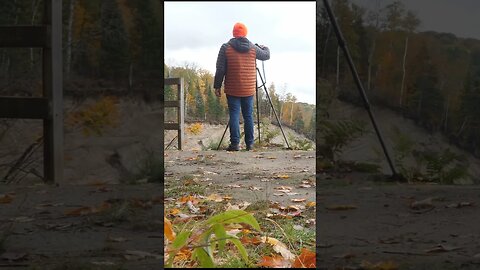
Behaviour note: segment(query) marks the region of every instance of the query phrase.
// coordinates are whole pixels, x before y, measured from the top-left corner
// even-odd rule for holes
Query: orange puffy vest
[[[239,97],[245,97],[254,95],[256,90],[256,51],[253,46],[247,53],[241,53],[235,50],[232,46],[228,46],[225,53],[227,61],[226,73],[225,77],[224,92],[229,95]]]

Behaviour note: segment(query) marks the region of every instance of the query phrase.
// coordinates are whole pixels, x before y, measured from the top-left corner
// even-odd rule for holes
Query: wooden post
[[[182,151],[182,146],[184,138],[184,79],[182,78],[181,77],[178,86],[178,98],[179,102],[178,111],[178,121],[179,125],[178,134],[178,149]]]
[[[177,123],[164,123],[165,130],[178,130],[178,135],[177,137],[178,141],[178,149],[182,151],[182,145],[184,138],[184,97],[184,78],[164,78],[164,85],[177,85],[177,100],[163,101],[163,108],[172,107],[177,108]]]
[[[64,161],[63,148],[63,98],[62,57],[62,0],[45,0],[44,23],[48,28],[47,35],[47,45],[43,50],[43,96],[48,99],[50,108],[48,117],[43,121],[44,131],[44,178],[47,183],[61,182],[63,179],[63,165]]]
[[[43,62],[42,72],[43,80],[43,97],[0,97],[0,118],[33,119],[43,119],[44,151],[44,181],[48,183],[62,182],[63,178],[63,164],[64,160],[63,149],[63,101],[62,56],[62,0],[45,0],[43,25],[29,26],[0,26],[0,47],[22,47],[33,48],[38,47],[42,48]]]

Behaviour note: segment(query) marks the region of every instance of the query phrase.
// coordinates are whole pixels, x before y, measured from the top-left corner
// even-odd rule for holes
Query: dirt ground
[[[160,264],[162,224],[160,218],[160,185],[149,184],[129,185],[113,185],[97,183],[93,185],[63,185],[59,187],[51,185],[0,185],[0,203],[1,214],[0,221],[0,269],[7,269],[158,269]]]
[[[365,269],[369,262],[371,266],[376,264],[385,268],[370,268],[373,269],[480,269],[480,222],[478,206],[480,201],[480,186],[451,186],[416,184],[400,184],[379,182],[370,176],[353,174],[337,179],[322,174],[317,181],[317,240],[317,255],[320,269]],[[400,268],[387,268],[390,264]],[[352,209],[340,210],[341,206]]]
[[[207,186],[207,193],[219,193],[226,196],[232,196],[236,199],[250,202],[261,201],[276,201],[284,205],[296,198],[304,198],[308,201],[315,201],[315,189],[314,184],[307,188],[297,188],[303,181],[314,182],[315,156],[314,151],[262,151],[258,150],[252,151],[229,152],[225,151],[174,151],[167,150],[165,158],[165,188],[168,189],[170,181],[181,181],[184,176],[190,175],[194,178],[202,178],[203,184]],[[279,186],[292,186],[296,195],[275,196]],[[282,176],[289,176],[283,179]]]

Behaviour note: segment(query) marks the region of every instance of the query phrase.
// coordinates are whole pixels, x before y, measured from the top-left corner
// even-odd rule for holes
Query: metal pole
[[[341,31],[340,30],[335,17],[328,1],[329,0],[323,0],[325,8],[326,8],[330,21],[334,28],[337,38],[339,45],[342,49],[346,57],[354,79],[357,87],[362,98],[364,102],[365,107],[368,113],[376,133],[384,152],[393,175],[394,178],[399,176],[396,171],[387,149],[385,145],[384,141],[376,123],[374,116],[371,110],[371,107],[358,74]]]
[[[260,146],[261,141],[260,126],[260,117],[259,106],[260,106],[259,102],[258,87],[258,80],[256,76],[256,95],[257,113],[257,117],[258,135],[258,142]],[[258,71],[258,68],[257,69]]]
[[[268,99],[273,111],[280,128],[286,143],[288,149],[291,149],[289,145],[288,141],[285,135],[283,128],[279,119],[276,112],[270,97],[266,88],[265,83],[263,80],[263,78],[258,68],[257,67],[257,71],[259,75],[262,82],[262,85],[266,93],[266,95]]]

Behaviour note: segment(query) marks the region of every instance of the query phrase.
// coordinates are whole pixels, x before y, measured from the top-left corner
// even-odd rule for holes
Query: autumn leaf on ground
[[[181,210],[177,208],[172,208],[174,209],[169,210],[169,214],[175,216],[179,214],[180,212],[181,214]]]
[[[290,268],[291,264],[291,261],[279,255],[275,255],[277,256],[263,256],[257,266],[263,267],[274,268]]]
[[[218,202],[222,202],[223,200],[222,196],[221,196],[217,194],[213,194],[209,195],[206,199],[206,200],[211,201]]]
[[[353,205],[333,205],[325,207],[326,209],[331,210],[335,210],[339,211],[346,210],[357,209],[357,206]]]
[[[14,196],[9,194],[4,194],[0,195],[0,204],[8,204],[12,202],[14,198]]]
[[[178,201],[178,203],[182,204],[186,203],[190,201],[192,204],[196,204],[200,201],[198,199],[191,195],[187,196],[185,196],[180,198]]]
[[[316,206],[316,202],[309,202],[307,203],[306,204],[306,208],[316,207],[314,206]]]
[[[410,208],[414,210],[428,209],[436,207],[433,204],[433,197],[432,197],[419,201],[415,201],[410,204]]]
[[[264,243],[267,243],[271,245],[276,252],[280,253],[283,257],[284,258],[288,260],[291,260],[295,259],[295,255],[292,253],[290,251],[285,244],[278,240],[274,238],[270,237],[261,237],[261,241]]]
[[[250,205],[252,204],[248,202],[244,202],[237,205],[233,205],[228,202],[226,206],[226,211],[231,210],[244,210]]]
[[[257,245],[264,242],[258,237],[249,237],[245,235],[240,238],[241,243],[248,245],[249,244],[253,245]]]
[[[70,216],[81,216],[90,214],[94,214],[98,213],[103,212],[111,208],[112,205],[110,203],[106,202],[102,202],[98,207],[82,207],[66,211],[65,214],[65,215]]]
[[[304,198],[298,198],[296,199],[291,199],[292,202],[296,202],[296,203],[300,202],[304,202],[307,200]]]
[[[280,179],[286,179],[290,178],[290,176],[285,174],[281,175],[278,175],[273,178]]]
[[[456,247],[445,245],[440,244],[433,248],[427,250],[424,252],[431,253],[437,253],[453,251],[461,249],[461,247]]]
[[[251,186],[247,189],[254,191],[258,190],[259,191],[263,189],[260,187]]]
[[[398,264],[392,261],[386,261],[384,262],[382,261],[375,264],[372,263],[368,261],[362,261],[361,265],[359,266],[363,269],[368,270],[398,270],[399,268]]]
[[[453,203],[446,206],[446,208],[460,208],[469,206],[473,206],[473,203],[469,202],[461,202],[459,203]]]
[[[195,207],[191,201],[187,201],[187,206],[189,209],[191,213],[195,214],[199,212],[200,210],[199,208]]]
[[[301,253],[295,260],[292,266],[292,268],[315,268],[316,266],[316,254],[308,249],[302,248]]]
[[[164,217],[164,234],[170,242],[174,240],[176,235],[173,229],[173,227],[171,223],[168,219]]]

